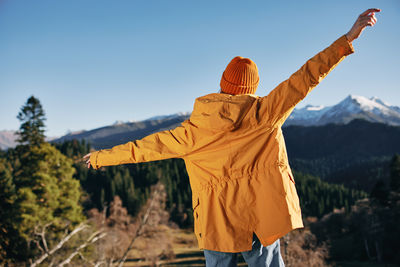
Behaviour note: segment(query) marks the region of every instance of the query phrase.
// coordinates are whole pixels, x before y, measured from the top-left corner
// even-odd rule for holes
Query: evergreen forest
[[[83,140],[71,140],[53,144],[45,142],[44,129],[45,113],[38,99],[31,96],[18,114],[18,118],[21,122],[17,147],[0,152],[0,264],[30,263],[40,255],[50,252],[42,251],[51,246],[86,220],[89,211],[93,209],[110,213],[108,208],[117,195],[131,217],[137,216],[151,194],[151,187],[160,182],[164,185],[166,193],[166,207],[170,220],[181,228],[193,228],[193,212],[189,180],[183,160],[175,159],[154,162],[107,167],[103,167],[98,170],[88,169],[82,160],[83,156],[93,150],[91,144]],[[394,154],[393,157],[368,161],[369,169],[363,170],[370,185],[366,187],[351,186],[338,182],[351,179],[351,168],[355,170],[361,166],[355,164],[345,172],[337,172],[338,177],[323,180],[317,176],[304,172],[308,168],[300,168],[301,172],[295,168],[302,162],[298,157],[294,167],[294,177],[304,218],[313,218],[312,228],[320,242],[335,242],[332,259],[347,259],[351,257],[361,260],[371,260],[399,262],[399,258],[392,249],[387,249],[387,245],[394,244],[399,235],[399,217],[400,169],[400,157]],[[340,244],[350,242],[359,244],[357,253],[349,256],[347,252],[354,250],[347,247],[347,251],[340,251]],[[340,231],[348,232],[347,239],[342,236]],[[369,246],[381,249],[364,249]],[[287,149],[290,153],[290,143]],[[45,231],[47,238],[43,238]]]

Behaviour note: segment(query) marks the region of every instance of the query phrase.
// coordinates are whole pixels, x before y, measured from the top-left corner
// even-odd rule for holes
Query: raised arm
[[[314,88],[325,78],[328,73],[332,70],[348,55],[354,52],[352,41],[359,37],[362,31],[368,26],[373,26],[376,22],[375,12],[379,12],[379,9],[368,9],[359,16],[349,32],[338,39],[328,47],[310,59],[297,71],[286,80],[280,84],[268,95],[261,99],[260,113],[265,117],[268,122],[272,124],[282,125],[297,104]]]
[[[142,139],[115,146],[110,149],[106,149],[90,153],[84,156],[88,167],[92,166],[95,169],[105,166],[144,162],[183,157],[190,152],[194,144],[193,136],[191,130],[192,127],[188,121],[184,121],[180,126],[172,130],[161,131],[147,136]]]

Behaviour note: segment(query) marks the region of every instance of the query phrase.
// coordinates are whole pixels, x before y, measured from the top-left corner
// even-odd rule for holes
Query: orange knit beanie
[[[226,68],[222,76],[220,84],[221,90],[222,92],[230,94],[255,94],[259,81],[258,69],[255,63],[250,59],[237,56],[238,57],[233,58]]]

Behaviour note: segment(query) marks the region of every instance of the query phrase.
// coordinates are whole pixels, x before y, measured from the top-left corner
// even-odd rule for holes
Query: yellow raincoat
[[[330,46],[309,60],[287,80],[278,85],[268,96],[260,97],[253,95],[233,95],[213,93],[196,99],[192,115],[177,128],[152,134],[142,139],[92,153],[90,159],[93,168],[97,169],[102,166],[153,161],[171,158],[182,158],[185,162],[191,183],[195,226],[195,232],[200,248],[224,252],[240,252],[252,249],[253,231],[264,246],[269,245],[293,229],[303,227],[300,207],[293,176],[289,165],[281,126],[294,108],[343,58],[355,51],[344,35]]]

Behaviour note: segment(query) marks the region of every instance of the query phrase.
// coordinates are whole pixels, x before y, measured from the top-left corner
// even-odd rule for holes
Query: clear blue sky
[[[364,31],[360,38],[354,42],[356,52],[343,61],[298,107],[308,104],[334,105],[351,93],[368,97],[376,96],[394,105],[400,106],[400,88],[399,84],[400,68],[400,0],[373,1],[363,0],[344,1],[174,1],[128,0],[124,1],[82,0],[2,0],[0,7],[0,130],[15,130],[19,128],[19,122],[16,117],[20,108],[31,94],[39,98],[46,112],[46,136],[62,136],[69,130],[91,129],[111,124],[117,120],[141,120],[153,116],[192,110],[194,99],[198,96],[218,91],[221,74],[232,57],[239,55],[253,59],[258,64],[261,80],[257,95],[267,95],[277,84],[286,79],[308,59],[348,31],[360,13],[369,8],[382,8],[375,26]]]

